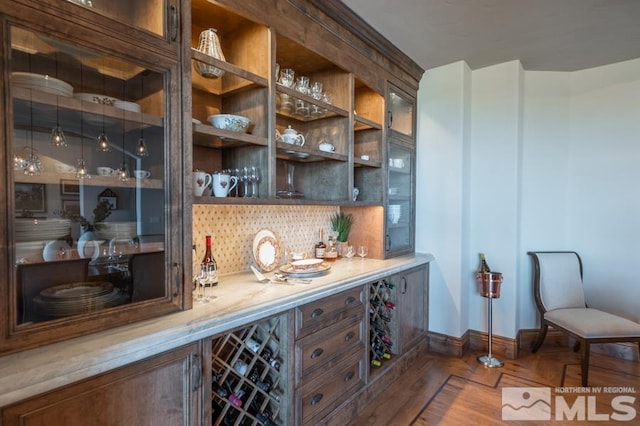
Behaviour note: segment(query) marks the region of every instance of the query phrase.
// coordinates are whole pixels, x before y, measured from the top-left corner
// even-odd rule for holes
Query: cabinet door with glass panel
[[[179,209],[182,185],[178,128],[179,95],[176,88],[178,61],[170,56],[143,54],[138,46],[111,39],[75,24],[67,29],[70,24],[52,19],[46,33],[25,20],[7,20],[3,33],[8,35],[4,75],[6,99],[6,160],[4,165],[7,227],[1,230],[7,241],[6,279],[1,280],[4,308],[3,335],[7,341],[0,351],[39,345],[185,308],[185,293],[179,273],[181,263]],[[43,18],[37,10],[32,18]]]

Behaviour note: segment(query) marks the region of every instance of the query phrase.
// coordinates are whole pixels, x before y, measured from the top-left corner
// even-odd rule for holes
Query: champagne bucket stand
[[[504,363],[492,355],[492,299],[500,297],[500,286],[502,282],[502,274],[498,272],[492,272],[480,273],[480,272],[476,274],[476,280],[478,284],[480,293],[482,297],[488,298],[488,354],[480,356],[477,358],[480,363],[489,368],[497,368],[502,367]]]

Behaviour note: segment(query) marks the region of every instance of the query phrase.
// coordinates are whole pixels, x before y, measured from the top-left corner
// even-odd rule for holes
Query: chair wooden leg
[[[541,324],[537,340],[532,344],[531,349],[532,353],[536,353],[539,348],[540,348],[546,336],[548,330],[548,326],[546,322],[542,321]]]
[[[587,341],[582,341],[582,353],[581,366],[582,384],[583,388],[588,386],[588,371],[589,367],[590,347],[590,343]]]

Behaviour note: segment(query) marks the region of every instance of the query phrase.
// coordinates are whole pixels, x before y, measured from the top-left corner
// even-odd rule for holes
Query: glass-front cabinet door
[[[391,257],[412,252],[414,248],[414,214],[415,174],[413,169],[415,163],[414,150],[390,141],[388,145],[388,165],[387,169],[388,187],[388,192],[385,216],[386,234],[385,248],[387,257]]]
[[[169,207],[179,199],[181,180],[177,140],[178,96],[176,88],[178,61],[160,55],[135,58],[136,47],[119,45],[97,35],[78,44],[57,32],[41,32],[38,27],[8,22],[4,33],[9,35],[5,68],[6,153],[7,199],[8,309],[5,334],[29,346],[38,341],[52,341],[184,308],[185,300],[177,275],[181,226],[174,223],[177,213]],[[98,2],[82,1],[88,7],[98,7]],[[177,232],[167,233],[169,227],[176,228]]]
[[[388,93],[388,98],[387,102],[388,108],[388,126],[390,130],[412,138],[414,137],[415,107],[415,100],[404,93],[400,90],[394,87],[391,87]]]

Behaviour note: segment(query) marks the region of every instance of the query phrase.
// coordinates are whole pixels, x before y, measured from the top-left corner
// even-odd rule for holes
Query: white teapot
[[[303,146],[305,142],[304,135],[298,132],[290,126],[281,133],[276,130],[276,140],[281,141],[285,143],[298,145]]]

